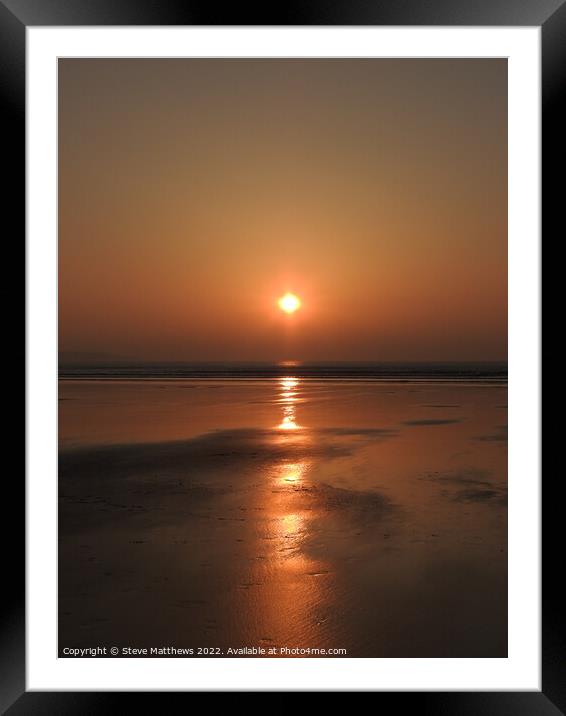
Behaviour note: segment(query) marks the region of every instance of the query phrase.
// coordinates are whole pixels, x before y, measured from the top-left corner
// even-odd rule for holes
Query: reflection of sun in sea
[[[299,298],[294,294],[288,292],[278,300],[278,305],[280,309],[284,312],[288,314],[292,314],[296,312],[301,306],[301,302]]]
[[[280,402],[283,403],[283,417],[282,421],[277,427],[282,430],[295,430],[299,427],[296,421],[294,404],[297,400],[297,393],[296,389],[299,383],[298,379],[291,377],[284,377],[279,380],[279,384],[281,389],[280,398]]]
[[[286,377],[281,379],[281,386],[283,391],[292,391],[293,388],[297,387],[298,383],[298,379],[291,377]]]
[[[296,430],[298,427],[294,419],[294,415],[285,415],[282,421],[278,427],[283,430]]]

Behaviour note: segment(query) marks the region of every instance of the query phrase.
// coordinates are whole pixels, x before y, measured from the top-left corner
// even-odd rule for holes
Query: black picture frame
[[[359,0],[340,0],[258,5],[205,3],[194,0],[135,0],[0,0],[0,91],[3,133],[3,176],[10,179],[5,183],[3,209],[5,226],[11,226],[12,235],[24,238],[26,225],[25,184],[26,28],[31,26],[192,25],[307,25],[542,26],[542,127],[543,229],[549,238],[558,239],[565,181],[555,181],[563,169],[565,151],[566,103],[559,101],[566,95],[566,0]],[[562,540],[562,507],[560,479],[544,485],[543,501],[542,648],[542,690],[538,692],[374,692],[377,708],[405,707],[423,714],[546,715],[566,713],[566,640],[562,602],[560,558],[553,552]],[[5,510],[13,511],[13,522],[2,520],[10,564],[5,567],[10,586],[4,583],[5,604],[0,619],[0,710],[13,716],[27,714],[125,713],[155,704],[156,697],[172,700],[171,708],[182,705],[180,699],[190,698],[190,693],[144,693],[26,692],[25,687],[25,598],[24,479],[4,480]]]

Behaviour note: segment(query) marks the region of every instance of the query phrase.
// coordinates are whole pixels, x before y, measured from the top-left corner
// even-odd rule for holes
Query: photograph
[[[57,621],[58,657],[189,658],[506,658],[508,654],[507,373],[508,341],[508,63],[506,58],[267,58],[164,58],[60,57],[57,63],[58,380]]]

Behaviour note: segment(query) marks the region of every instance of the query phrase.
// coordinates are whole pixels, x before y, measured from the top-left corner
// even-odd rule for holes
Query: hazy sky
[[[105,353],[116,357],[164,360],[505,360],[507,345],[507,65],[505,60],[123,60],[64,59],[59,61],[59,272],[60,350]],[[300,295],[304,306],[291,317],[277,308],[277,299],[288,290]]]

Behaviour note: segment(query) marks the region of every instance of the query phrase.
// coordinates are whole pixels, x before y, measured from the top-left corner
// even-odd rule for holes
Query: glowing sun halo
[[[292,314],[298,310],[301,306],[301,302],[299,298],[295,295],[291,293],[287,293],[278,300],[278,304],[281,310],[288,314]]]

